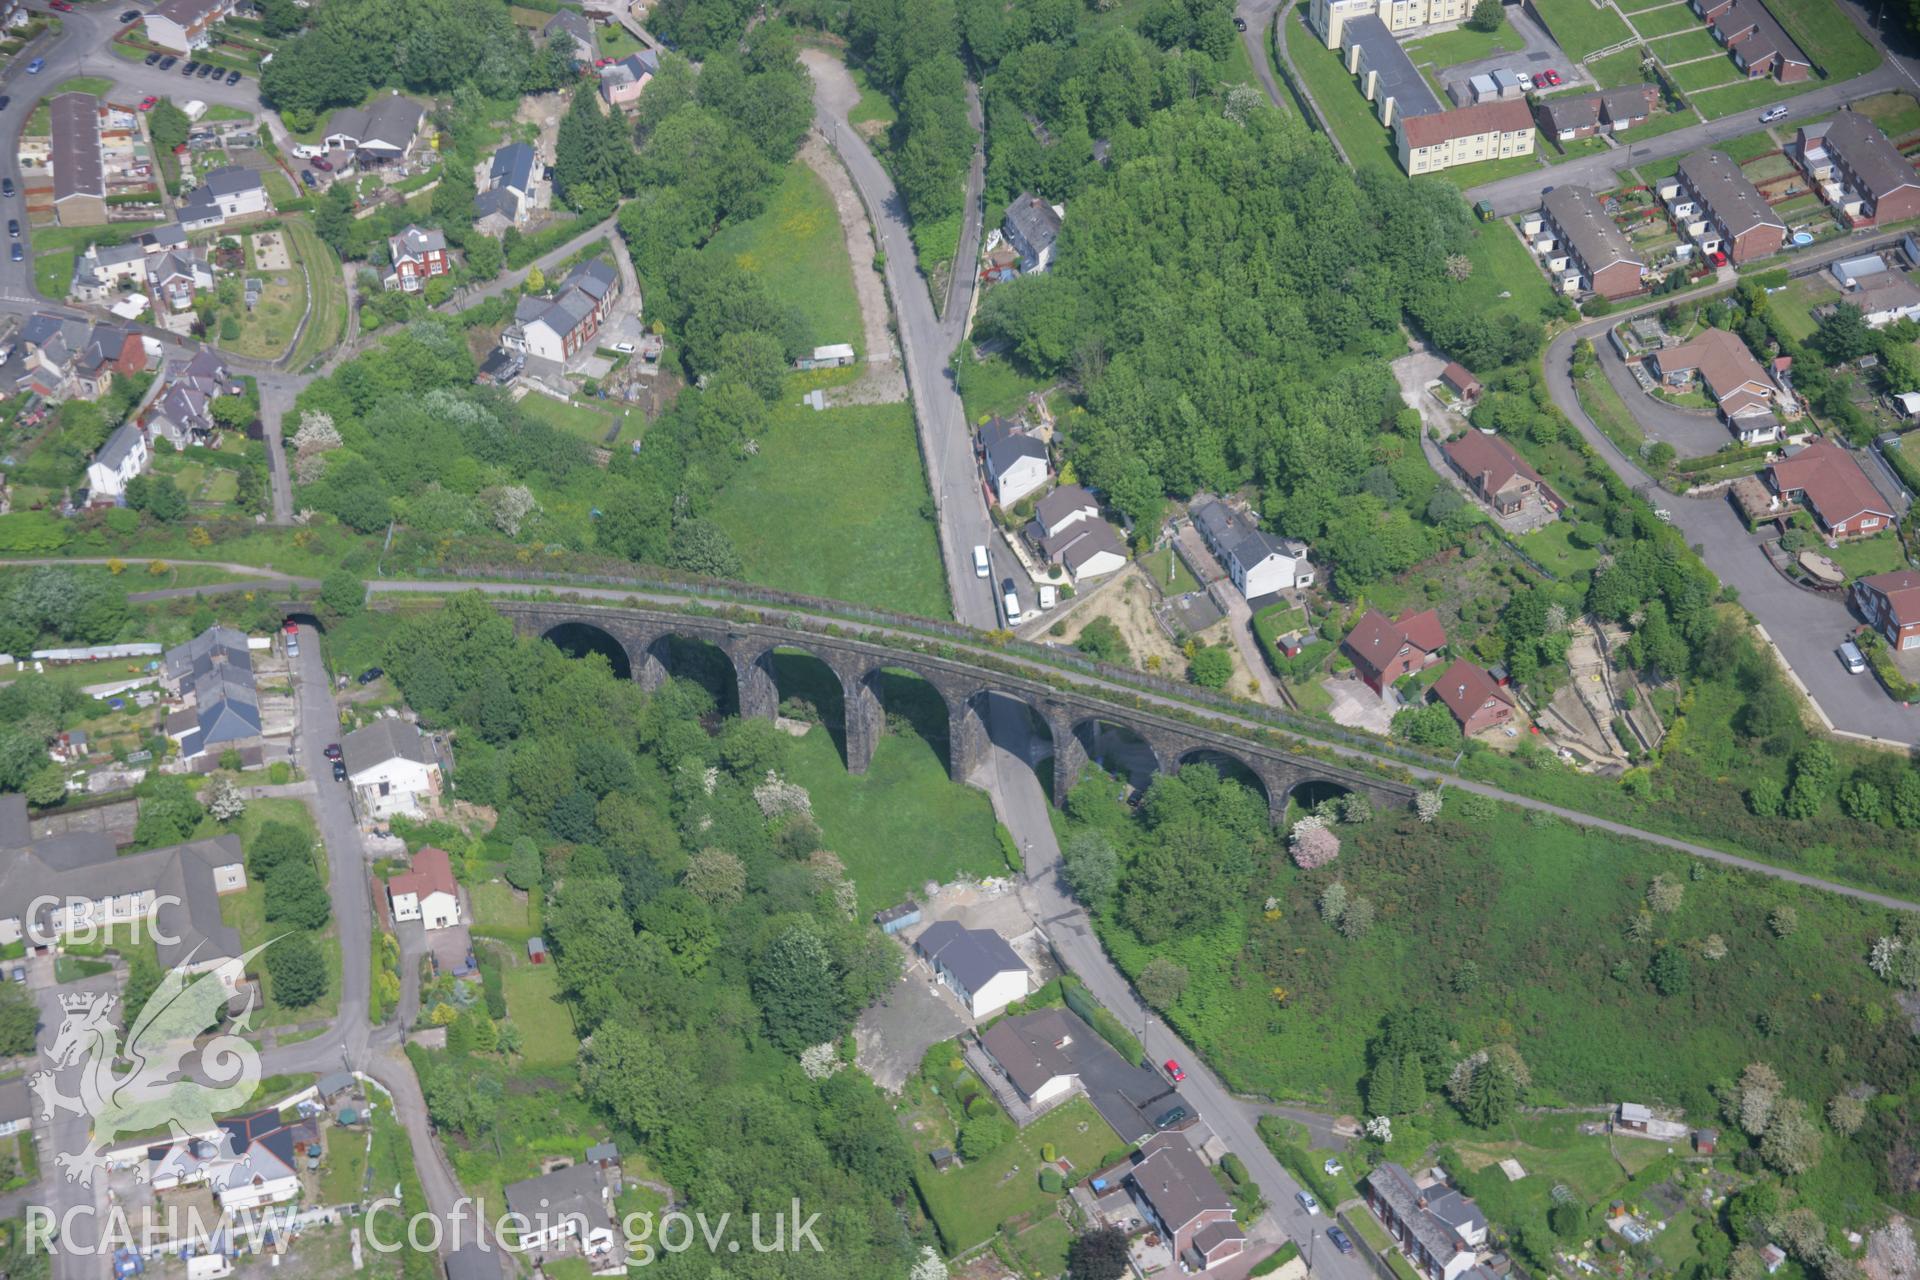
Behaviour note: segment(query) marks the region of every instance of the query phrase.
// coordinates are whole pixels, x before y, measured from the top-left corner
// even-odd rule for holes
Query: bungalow
[[[597,55],[593,23],[579,10],[562,9],[551,17],[541,29],[541,38],[549,47],[557,40],[565,42],[573,59],[584,64],[593,64]]]
[[[1782,501],[1799,501],[1813,513],[1824,535],[1839,540],[1870,536],[1894,525],[1895,515],[1886,499],[1881,496],[1851,454],[1824,437],[1798,450],[1767,468],[1768,483]]]
[[[1686,387],[1697,379],[1714,400],[1727,426],[1747,445],[1778,441],[1783,431],[1776,412],[1792,413],[1797,407],[1791,393],[1764,369],[1740,337],[1725,329],[1709,328],[1697,337],[1681,345],[1655,351],[1652,360],[1659,379],[1669,387]]]
[[[915,941],[915,949],[929,964],[939,981],[950,988],[974,1018],[987,1017],[1028,994],[1032,972],[999,934],[989,929],[970,929],[947,919],[928,926]]]
[[[366,107],[339,109],[330,118],[321,144],[324,151],[350,151],[357,165],[386,163],[406,158],[412,153],[424,114],[422,105],[396,93],[378,99]]]
[[[1521,511],[1529,501],[1538,500],[1549,512],[1556,512],[1564,505],[1535,469],[1500,437],[1480,431],[1470,430],[1443,442],[1441,449],[1449,464],[1479,498],[1500,514],[1511,516]]]
[[[598,1257],[612,1253],[617,1245],[611,1206],[619,1185],[619,1174],[585,1162],[505,1186],[504,1194],[511,1221],[520,1227],[515,1246],[522,1253],[536,1253],[576,1247],[590,1256]]]
[[[426,229],[410,223],[402,231],[388,239],[392,268],[383,280],[384,289],[389,291],[420,292],[428,279],[448,274],[452,270],[444,233],[438,229]]]
[[[1486,670],[1458,657],[1438,679],[1430,691],[1452,713],[1464,736],[1469,737],[1510,722],[1514,718],[1515,702],[1512,692],[1498,684]]]
[[[600,89],[603,99],[616,110],[629,108],[638,101],[647,84],[660,73],[659,57],[650,49],[641,49],[600,70]]]
[[[441,779],[439,762],[430,742],[416,726],[394,717],[383,717],[346,735],[341,742],[343,763],[361,811],[365,816],[381,821],[395,814],[418,815],[420,797],[439,794]]]
[[[185,55],[208,44],[212,28],[231,13],[234,7],[233,0],[168,0],[164,5],[144,15],[143,21],[148,43],[177,55]]]
[[[277,1109],[267,1108],[257,1112],[215,1120],[226,1137],[230,1152],[211,1162],[205,1179],[224,1212],[236,1212],[293,1199],[300,1193],[294,1130],[281,1122]]]
[[[1847,109],[1826,122],[1801,126],[1790,152],[1811,184],[1848,225],[1857,227],[1898,222],[1920,216],[1920,184],[1913,167],[1887,137],[1868,117]]]
[[[1920,649],[1920,574],[1909,568],[1858,578],[1852,586],[1852,602],[1861,617],[1884,637],[1888,645],[1896,650]]]
[[[1403,676],[1437,662],[1447,640],[1437,612],[1431,609],[1418,613],[1407,612],[1391,622],[1377,610],[1370,608],[1361,616],[1342,643],[1342,649],[1367,685],[1378,694]]]
[[[1249,600],[1313,585],[1315,576],[1305,543],[1295,539],[1277,537],[1257,528],[1251,518],[1216,498],[1204,497],[1192,507],[1194,525],[1242,595]]]
[[[118,500],[123,498],[132,479],[144,472],[151,458],[146,437],[137,424],[130,420],[123,423],[110,434],[88,465],[86,473],[89,492],[96,499]]]
[[[422,920],[425,929],[432,930],[457,926],[462,922],[460,904],[448,854],[435,846],[424,846],[415,854],[410,870],[387,878],[385,890],[391,917],[396,922]]]
[[[1064,216],[1064,207],[1051,204],[1031,192],[1021,192],[1007,208],[1002,226],[1005,237],[1011,246],[1020,255],[1023,271],[1030,274],[1044,272],[1049,269]]]
[[[1035,1108],[1066,1098],[1080,1081],[1077,1067],[1067,1050],[1076,1042],[1093,1034],[1087,1024],[1067,1010],[1055,1007],[999,1020],[980,1036],[980,1047],[1028,1105]]]
[[[1842,299],[1840,305],[1850,304],[1859,308],[1867,325],[1876,330],[1901,320],[1920,317],[1920,290],[1905,273],[1888,272],[1870,280],[1856,292]]]
[[[1477,1249],[1487,1242],[1487,1221],[1473,1202],[1460,1194],[1437,1168],[1428,1174],[1425,1182],[1418,1181],[1402,1166],[1387,1161],[1371,1172],[1363,1188],[1368,1207],[1378,1216],[1406,1257],[1427,1280],[1458,1280],[1477,1264]]]
[[[1185,1137],[1176,1133],[1158,1133],[1148,1138],[1133,1155],[1133,1166],[1126,1175],[1126,1184],[1144,1216],[1165,1238],[1174,1256],[1190,1271],[1203,1271],[1239,1255],[1246,1247],[1246,1237],[1234,1220],[1232,1200]]]

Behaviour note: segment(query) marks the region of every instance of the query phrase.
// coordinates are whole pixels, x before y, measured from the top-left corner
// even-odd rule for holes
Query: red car
[[[334,167],[331,162],[323,156],[317,156],[312,158],[311,163],[314,168],[326,172],[332,171]]]
[[[290,619],[285,621],[283,629],[286,634],[291,635],[298,635],[299,625],[296,621]]]
[[[342,747],[337,743],[327,744],[323,751],[323,756],[330,761],[342,760],[343,756]]]
[[[49,0],[49,4],[52,9],[63,12],[71,12],[74,7],[70,0]]]
[[[598,58],[593,65],[597,68],[603,68],[612,64],[614,60],[610,58]]]
[[[1184,1081],[1185,1073],[1177,1060],[1169,1058],[1163,1065],[1166,1072],[1170,1079],[1176,1083]]]
[[[158,98],[150,95],[144,98],[139,104],[138,109],[143,112],[151,110],[157,103]]]

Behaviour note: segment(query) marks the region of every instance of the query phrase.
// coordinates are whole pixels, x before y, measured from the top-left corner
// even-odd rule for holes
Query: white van
[[[990,576],[990,563],[987,547],[983,545],[976,545],[973,550],[973,559],[974,569],[977,577],[985,578]]]
[[[1014,580],[1010,577],[1003,580],[1002,586],[1003,598],[1007,622],[1010,626],[1018,623],[1021,617],[1020,605]]]
[[[1044,611],[1052,609],[1055,605],[1057,600],[1057,592],[1055,586],[1042,584],[1038,588],[1039,608]]]
[[[1862,652],[1852,641],[1842,642],[1837,652],[1846,670],[1851,674],[1859,675],[1865,671],[1867,664]]]

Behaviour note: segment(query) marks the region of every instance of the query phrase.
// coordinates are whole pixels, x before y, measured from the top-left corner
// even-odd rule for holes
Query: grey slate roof
[[[1035,517],[1043,527],[1048,527],[1075,511],[1091,508],[1097,513],[1100,504],[1089,491],[1077,484],[1058,486],[1038,501],[1035,508]]]
[[[615,268],[599,257],[586,260],[576,265],[561,282],[561,291],[576,287],[597,301],[617,288],[617,275]]]
[[[1655,86],[1642,82],[1619,87],[1604,92],[1599,95],[1608,120],[1611,124],[1650,116],[1652,100],[1657,99],[1658,91]]]
[[[42,896],[61,900],[71,894],[92,899],[141,893],[147,889],[175,900],[157,909],[156,954],[161,965],[174,965],[200,947],[199,960],[237,956],[240,952],[238,933],[221,922],[213,871],[216,867],[244,862],[238,836],[227,835],[117,857],[111,840],[91,832],[89,840],[39,840],[0,866],[0,903],[25,905]],[[173,935],[175,942],[158,941],[162,935]]]
[[[263,183],[260,175],[252,170],[236,165],[226,165],[208,172],[197,189],[205,189],[217,196],[229,196],[262,188]]]
[[[931,924],[916,941],[916,947],[929,959],[948,971],[968,991],[975,992],[1001,973],[1013,971],[1026,972],[1026,965],[998,933],[987,929],[967,929],[951,919]]]
[[[215,625],[186,642],[166,651],[162,659],[163,669],[169,679],[177,681],[209,670],[216,664],[232,664],[251,671],[251,659],[245,634],[234,628]]]
[[[1462,1210],[1463,1199],[1452,1188],[1422,1190],[1403,1166],[1388,1161],[1368,1174],[1368,1185],[1434,1258],[1444,1261],[1453,1257],[1465,1247],[1457,1235],[1452,1221],[1431,1211],[1436,1197],[1449,1194],[1459,1202],[1449,1201],[1449,1211],[1457,1219],[1468,1221],[1479,1215],[1476,1207],[1466,1206],[1470,1213]]]
[[[98,99],[92,94],[72,92],[57,94],[49,100],[49,120],[55,201],[78,195],[105,196],[104,170],[101,151]]]
[[[1064,1047],[1084,1035],[1093,1034],[1084,1022],[1061,1008],[1048,1008],[1031,1013],[1004,1018],[981,1034],[981,1043],[1023,1095],[1030,1097],[1055,1077],[1076,1075],[1075,1064]]]
[[[530,189],[537,159],[535,149],[527,142],[516,142],[501,148],[494,154],[490,168],[490,185],[494,187],[506,186],[523,193]]]
[[[1068,543],[1060,553],[1061,561],[1069,571],[1076,574],[1088,561],[1103,553],[1112,553],[1125,557],[1125,545],[1112,525],[1103,519],[1097,518],[1077,522],[1065,532],[1084,531]]]
[[[410,224],[392,238],[391,248],[408,255],[417,256],[433,250],[445,250],[447,242],[443,233],[437,229],[427,229],[414,224]]]
[[[1710,150],[1687,156],[1680,163],[1677,174],[1725,226],[1734,235],[1755,227],[1772,226],[1785,230],[1785,224],[1771,209],[1760,192],[1728,155],[1719,151]]]
[[[346,735],[341,742],[344,762],[351,773],[358,773],[395,759],[404,759],[430,765],[436,763],[431,747],[416,726],[397,719],[383,717]]]
[[[118,468],[134,450],[142,438],[140,429],[130,420],[123,423],[110,434],[95,456],[94,461],[111,468]]]
[[[1557,186],[1548,193],[1542,205],[1562,232],[1568,246],[1590,275],[1616,262],[1641,262],[1626,236],[1606,214],[1591,189],[1575,184]]]
[[[1913,167],[1872,121],[1857,112],[1842,111],[1824,126],[1824,145],[1853,173],[1876,203],[1901,186],[1920,185]]]
[[[1540,109],[1545,118],[1551,133],[1597,127],[1601,117],[1602,95],[1593,93],[1574,97],[1549,99],[1540,103]]]
[[[1034,437],[1022,434],[1008,436],[988,444],[985,450],[986,461],[991,474],[995,476],[1004,475],[1021,458],[1037,458],[1043,461],[1048,457],[1045,445]]]
[[[400,151],[417,133],[424,109],[411,100],[395,93],[378,98],[366,108],[344,108],[335,112],[328,122],[326,136],[340,135],[352,140],[358,148]]]
[[[1400,117],[1412,117],[1441,113],[1443,106],[1387,26],[1376,14],[1369,13],[1347,18],[1342,27],[1342,38],[1345,43],[1359,45],[1364,53],[1366,67],[1377,74],[1375,101],[1393,97]]]
[[[519,200],[513,191],[504,187],[496,187],[475,196],[474,207],[476,221],[496,212],[509,221],[517,221]]]
[[[581,1215],[591,1224],[603,1224],[610,1219],[601,1197],[602,1180],[599,1170],[583,1162],[538,1177],[506,1185],[504,1193],[509,1211],[524,1215],[536,1230],[544,1223],[550,1228],[563,1218]]]
[[[1208,1210],[1232,1210],[1233,1202],[1215,1180],[1185,1137],[1179,1134],[1157,1133],[1142,1143],[1135,1157],[1135,1164],[1128,1176],[1168,1229],[1178,1232]]]
[[[337,1071],[321,1076],[316,1082],[316,1088],[320,1096],[324,1098],[352,1090],[357,1083],[355,1077],[348,1071]]]
[[[1030,192],[1022,192],[1007,208],[1005,218],[1010,227],[1037,253],[1051,247],[1056,241],[1062,224],[1059,216],[1045,200]]]
[[[659,75],[659,59],[652,51],[643,49],[627,56],[601,70],[602,79],[616,84],[634,83],[645,77]]]
[[[578,10],[563,9],[554,14],[541,29],[542,36],[549,37],[562,31],[580,42],[592,46],[594,38],[593,24]]]

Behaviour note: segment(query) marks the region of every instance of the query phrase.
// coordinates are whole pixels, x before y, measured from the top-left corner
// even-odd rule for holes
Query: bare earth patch
[[[890,315],[883,278],[874,265],[876,249],[867,214],[846,170],[817,131],[810,131],[799,155],[827,185],[841,222],[861,313],[866,360],[859,377],[853,384],[828,391],[830,404],[863,404],[894,403],[907,399],[907,387],[890,324]]]

